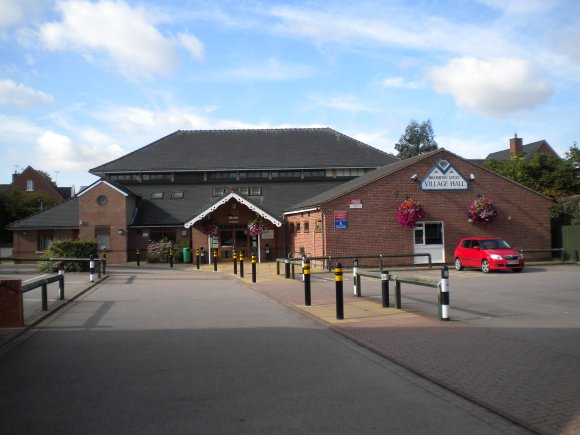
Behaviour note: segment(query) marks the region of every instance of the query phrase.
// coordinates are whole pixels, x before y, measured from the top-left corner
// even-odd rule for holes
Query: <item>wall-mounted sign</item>
[[[264,230],[261,234],[261,238],[264,239],[274,239],[274,230]]]
[[[348,215],[346,211],[335,211],[334,213],[334,217],[335,229],[348,229]]]
[[[349,208],[353,209],[354,208],[362,208],[362,201],[359,199],[353,199],[349,200]]]
[[[441,159],[422,181],[420,186],[422,190],[466,190],[468,187],[467,181],[458,173],[449,161]]]

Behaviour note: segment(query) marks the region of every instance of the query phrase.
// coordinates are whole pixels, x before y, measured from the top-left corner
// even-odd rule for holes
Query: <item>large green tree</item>
[[[399,142],[395,144],[395,148],[398,152],[397,157],[404,159],[410,158],[418,155],[438,149],[438,145],[434,138],[435,137],[430,119],[419,123],[413,119],[406,128],[404,134],[400,137]]]
[[[55,205],[56,201],[43,192],[24,192],[17,188],[10,192],[0,194],[0,241],[4,243],[8,243],[12,241],[12,235],[10,231],[6,231],[5,227],[10,223],[39,212],[48,207]]]

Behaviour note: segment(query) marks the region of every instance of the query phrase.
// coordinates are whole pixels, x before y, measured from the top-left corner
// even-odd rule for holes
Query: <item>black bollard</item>
[[[251,256],[252,270],[252,283],[256,283],[256,267],[257,269],[256,262],[256,256],[253,252]]]
[[[243,278],[244,276],[244,253],[245,252],[241,251],[239,256],[240,270],[240,277]]]
[[[290,278],[290,261],[287,257],[285,260],[285,278],[288,279]]]
[[[235,251],[233,251],[233,265],[234,275],[237,275],[237,255]]]
[[[305,257],[303,267],[303,272],[305,296],[305,306],[311,306],[311,288],[310,265],[310,261],[307,257],[306,259]]]
[[[170,268],[173,268],[174,264],[174,252],[170,247],[169,252],[169,260]]]
[[[216,271],[217,271],[217,255],[218,257],[217,249],[214,249],[213,252],[213,270]]]
[[[89,264],[90,274],[89,278],[90,282],[94,282],[95,263],[94,259],[94,255],[91,254],[89,258]]]
[[[335,270],[336,295],[336,317],[338,321],[344,319],[344,312],[343,289],[343,274],[342,265],[339,261],[336,265]]]
[[[136,262],[137,266],[140,266],[140,250],[138,249],[136,249]]]
[[[200,268],[200,250],[198,249],[196,249],[196,267],[198,271]]]
[[[381,277],[382,299],[382,307],[384,308],[389,307],[390,304],[389,299],[389,288],[388,273],[387,271],[383,271],[382,273],[381,271]]]

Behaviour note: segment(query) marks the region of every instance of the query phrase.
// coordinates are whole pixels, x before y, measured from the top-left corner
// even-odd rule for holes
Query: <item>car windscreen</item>
[[[494,239],[492,240],[480,240],[480,244],[482,249],[488,250],[493,249],[509,249],[511,248],[509,244],[505,241],[502,239]]]

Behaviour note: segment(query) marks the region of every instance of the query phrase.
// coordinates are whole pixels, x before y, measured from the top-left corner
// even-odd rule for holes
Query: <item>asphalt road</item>
[[[50,318],[30,333],[23,342],[0,355],[0,418],[3,433],[10,434],[267,434],[354,434],[380,433],[415,434],[505,434],[505,426],[492,415],[420,379],[293,311],[251,290],[238,280],[209,272],[190,273],[166,269],[135,272],[120,270]]]
[[[450,305],[450,318],[476,326],[492,328],[499,333],[535,342],[580,358],[580,268],[576,265],[551,265],[549,266],[527,266],[522,273],[504,272],[496,272],[485,274],[477,270],[449,271]],[[437,316],[436,289],[402,284],[402,304],[404,310]],[[363,278],[363,295],[380,298],[380,284],[370,279]],[[407,271],[395,272],[403,276],[419,276],[440,279],[441,271],[435,268],[431,271]]]

